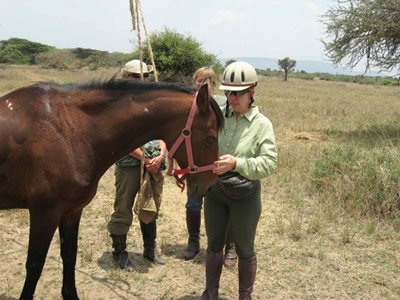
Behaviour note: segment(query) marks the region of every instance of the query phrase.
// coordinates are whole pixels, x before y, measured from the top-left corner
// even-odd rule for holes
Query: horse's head
[[[190,131],[190,135],[193,162],[191,163],[195,166],[193,169],[190,162],[191,158],[187,146],[180,145],[179,149],[175,152],[174,157],[182,169],[189,167],[191,172],[185,174],[187,181],[187,187],[190,194],[204,196],[212,185],[216,183],[217,179],[216,175],[211,172],[215,162],[218,158],[218,131],[223,128],[223,116],[216,102],[209,94],[207,84],[204,84],[199,90],[196,99],[197,108]]]

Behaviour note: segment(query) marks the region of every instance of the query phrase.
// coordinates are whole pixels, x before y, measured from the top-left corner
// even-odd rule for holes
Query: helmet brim
[[[148,72],[146,73],[150,73],[153,72],[153,66],[151,65],[147,65],[147,70]]]
[[[248,89],[257,85],[257,82],[253,82],[255,83],[251,83],[244,85],[226,84],[221,84],[219,87],[220,90],[236,91],[240,91]]]

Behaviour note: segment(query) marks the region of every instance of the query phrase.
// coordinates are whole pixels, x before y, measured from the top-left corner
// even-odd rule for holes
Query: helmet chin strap
[[[253,102],[254,104],[254,100],[255,101],[253,97],[252,96],[250,97],[249,106],[248,106],[250,109]]]
[[[229,105],[230,107],[229,102],[227,97],[226,106],[225,113],[225,117],[229,117]]]

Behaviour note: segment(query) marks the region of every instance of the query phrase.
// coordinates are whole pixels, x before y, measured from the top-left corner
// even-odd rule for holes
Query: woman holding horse
[[[133,271],[133,264],[130,260],[126,248],[126,241],[128,232],[133,220],[133,213],[132,211],[135,199],[140,187],[141,179],[142,157],[144,157],[144,172],[150,172],[152,180],[153,199],[157,204],[157,208],[161,203],[161,199],[163,187],[164,177],[161,171],[165,166],[163,163],[166,150],[166,144],[161,140],[155,140],[144,145],[144,149],[153,149],[150,157],[144,155],[144,151],[139,147],[115,163],[115,184],[116,192],[114,206],[114,211],[108,224],[107,228],[112,239],[113,254],[113,260],[116,266],[129,271]],[[165,264],[164,260],[157,251],[156,242],[157,229],[155,216],[154,220],[147,223],[140,219],[140,225],[144,246],[143,257],[157,264]],[[122,78],[126,79],[141,80],[147,81],[152,70],[152,66],[142,63],[138,60],[133,60],[125,64],[122,70]]]
[[[200,247],[200,236],[201,214],[203,203],[203,197],[192,195],[188,191],[187,195],[186,210],[186,223],[189,236],[187,248],[183,251],[183,256],[185,260],[191,260],[199,253]],[[209,85],[209,93],[211,94],[220,106],[226,103],[226,97],[218,95],[215,95],[214,91],[216,86],[217,78],[214,70],[210,67],[201,67],[193,74],[193,83],[197,91],[207,81]],[[232,234],[231,227],[229,227],[226,240],[224,260],[224,265],[227,267],[232,267],[235,265],[237,257],[232,239]]]
[[[272,173],[276,166],[277,160],[277,152],[272,124],[259,110],[254,104],[254,96],[257,83],[257,75],[255,70],[250,64],[243,62],[234,62],[226,67],[220,89],[224,91],[227,97],[227,102],[222,108],[225,113],[225,129],[219,136],[219,159],[215,162],[218,166],[212,171],[219,176],[219,181],[214,185],[206,196],[204,205],[205,223],[208,242],[206,261],[206,287],[200,299],[217,299],[220,279],[223,262],[223,249],[229,224],[231,222],[236,251],[239,258],[239,299],[250,299],[255,281],[257,266],[256,254],[254,250],[254,244],[257,226],[261,212],[261,190],[260,179]]]

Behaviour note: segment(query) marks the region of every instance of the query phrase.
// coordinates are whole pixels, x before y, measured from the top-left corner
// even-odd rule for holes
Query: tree
[[[54,48],[53,47],[39,43],[17,38],[12,38],[8,40],[0,41],[0,63],[26,64],[34,64],[35,58],[39,53],[46,52]]]
[[[0,63],[19,64],[29,64],[30,62],[30,58],[22,53],[16,45],[10,45],[0,50]]]
[[[212,66],[217,63],[216,55],[205,52],[201,47],[201,44],[195,39],[188,35],[188,36],[183,35],[175,31],[165,28],[164,31],[156,32],[149,35],[155,63],[157,70],[160,74],[160,79],[186,77],[190,76],[199,68],[203,66]],[[142,48],[144,62],[150,63],[150,56],[147,50],[147,42],[144,42]],[[139,50],[138,46],[134,52],[135,57],[139,58]]]
[[[327,36],[332,40],[323,42],[328,59],[336,64],[342,63],[348,67],[352,68],[362,61],[366,61],[366,66],[365,71],[369,70],[371,66],[377,67],[382,71],[391,71],[396,68],[400,74],[400,0],[337,0],[337,5],[330,8],[322,17],[322,22],[326,27]]]
[[[218,76],[222,74],[224,70],[224,66],[217,60],[212,66],[212,67],[215,72],[217,76],[218,79],[220,77]]]
[[[280,60],[278,60],[278,64],[280,68],[284,70],[285,74],[284,80],[287,81],[289,71],[293,71],[295,66],[296,66],[296,60],[293,60],[288,57],[285,58]]]
[[[228,59],[225,63],[225,68],[232,63],[236,62],[236,60],[232,59]]]

